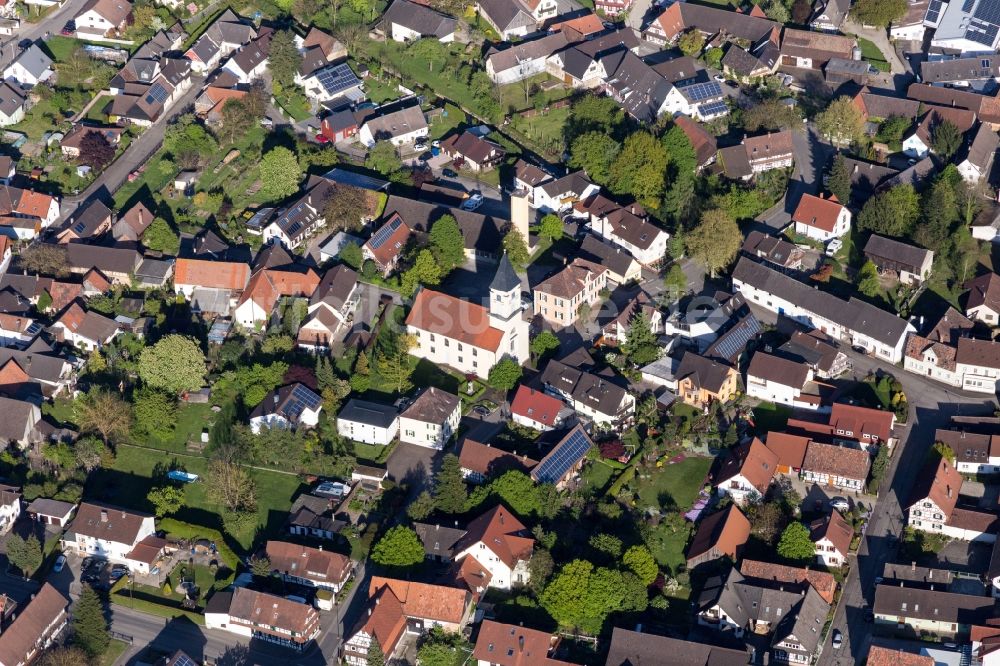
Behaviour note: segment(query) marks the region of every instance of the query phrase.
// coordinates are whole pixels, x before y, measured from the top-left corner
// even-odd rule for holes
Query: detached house
[[[960,108],[934,106],[924,117],[914,131],[905,138],[902,144],[903,152],[911,157],[920,159],[929,155],[932,151],[934,142],[933,138],[936,128],[942,123],[947,121],[955,125],[963,135],[972,128],[976,121],[976,112]]]
[[[282,268],[260,268],[253,274],[241,295],[234,311],[234,320],[243,327],[252,328],[264,325],[270,319],[275,307],[282,298],[310,298],[320,282],[319,278],[311,268],[299,270],[300,266],[289,265],[286,270]]]
[[[854,60],[854,50],[857,46],[856,40],[850,37],[813,31],[791,29],[786,27],[783,32],[781,47],[782,64],[786,66],[821,70],[831,59]]]
[[[608,285],[604,267],[577,257],[563,269],[534,287],[534,311],[547,321],[558,327],[569,326],[576,322],[585,306],[589,308],[600,300],[600,292]]]
[[[22,51],[3,71],[4,80],[10,82],[23,89],[29,89],[40,83],[47,81],[54,73],[52,66],[53,62],[37,44],[33,43]]]
[[[257,37],[257,32],[252,25],[246,23],[229,8],[223,12],[191,47],[184,53],[184,57],[191,62],[191,70],[196,73],[202,73],[209,72],[217,67],[222,60],[241,46],[248,43]]]
[[[564,489],[574,478],[581,468],[588,453],[595,448],[593,442],[581,425],[577,424],[568,430],[557,433],[548,434],[558,438],[555,444],[536,466],[531,469],[530,477],[538,483],[550,483],[560,490]]]
[[[299,329],[297,343],[299,347],[310,350],[322,350],[329,349],[340,330],[346,326],[359,300],[357,292],[358,278],[357,273],[345,265],[341,264],[328,270],[310,297],[307,317]]]
[[[888,274],[897,276],[898,280],[905,284],[918,285],[930,276],[934,255],[932,251],[873,234],[869,239],[864,249],[864,255],[875,264],[881,274]]]
[[[518,666],[522,664],[535,664],[539,666],[573,666],[566,662],[554,659],[550,656],[557,650],[561,640],[560,636],[524,627],[524,625],[504,624],[491,620],[484,620],[480,626],[472,656],[478,663],[502,666]]]
[[[751,441],[741,444],[734,448],[715,477],[715,489],[721,495],[731,497],[736,504],[743,505],[748,498],[761,498],[765,496],[778,467],[778,456],[755,437]]]
[[[411,105],[384,113],[380,113],[368,119],[361,127],[358,134],[359,139],[362,144],[369,148],[373,147],[378,141],[389,141],[394,146],[399,147],[416,143],[426,138],[428,134],[428,127],[425,116],[419,105]]]
[[[808,384],[813,381],[813,371],[807,364],[767,353],[759,350],[754,355],[747,370],[746,390],[747,395],[769,401],[810,410],[815,410],[821,408],[819,396],[805,392]]]
[[[987,273],[971,280],[964,287],[969,290],[965,310],[966,316],[975,321],[979,321],[989,326],[994,327],[1000,324],[1000,276],[994,273]]]
[[[564,417],[572,411],[564,405],[562,401],[539,390],[520,385],[511,404],[511,417],[515,423],[541,431],[547,431],[557,427],[563,422]]]
[[[250,413],[250,430],[256,435],[263,428],[297,429],[301,427],[313,427],[317,425],[319,414],[322,409],[322,398],[313,391],[301,383],[294,383],[275,389],[267,394],[262,402]]]
[[[132,4],[127,0],[88,0],[75,19],[77,36],[99,40],[104,37],[115,36],[126,29],[132,14]]]
[[[462,441],[459,453],[459,461],[463,476],[471,484],[481,484],[509,470],[517,470],[527,474],[539,463],[523,453],[519,455],[487,443],[481,443],[466,437]]]
[[[278,596],[238,586],[231,591],[220,591],[213,595],[204,609],[205,626],[210,629],[220,629],[261,641],[276,644],[301,653],[321,631],[319,613],[311,606]]]
[[[750,522],[734,503],[727,508],[712,514],[702,520],[699,524],[687,551],[687,568],[690,570],[701,564],[713,561],[725,556],[736,562],[750,535]]]
[[[871,455],[865,450],[812,441],[807,446],[801,473],[803,480],[832,488],[848,489],[860,492],[865,486],[871,462]]]
[[[92,351],[100,349],[110,343],[117,335],[119,331],[119,326],[117,322],[93,311],[83,309],[78,303],[74,302],[58,317],[51,327],[57,339],[82,349]]]
[[[454,561],[459,562],[468,557],[472,558],[490,573],[488,587],[507,590],[527,583],[530,575],[528,567],[534,546],[534,540],[525,526],[503,505],[499,505],[475,519],[467,526],[465,535],[454,544]]]
[[[447,156],[451,158],[456,166],[467,168],[474,172],[488,171],[496,167],[506,155],[506,151],[497,144],[466,130],[460,134],[454,134],[441,142],[441,149]]]
[[[847,558],[854,535],[854,529],[841,515],[837,510],[833,510],[830,515],[816,520],[809,525],[810,531],[810,537],[816,546],[816,557],[817,563],[830,568],[838,568],[847,564]]]
[[[235,306],[250,277],[250,266],[245,263],[183,258],[178,258],[175,263],[174,276],[174,285],[175,291],[190,300],[195,311],[221,314],[229,314],[231,308]]]
[[[21,666],[32,663],[43,650],[47,649],[56,641],[67,625],[69,602],[55,587],[48,583],[44,583],[39,591],[31,596],[14,620],[0,635],[0,663],[4,666]]]
[[[789,167],[793,165],[794,157],[791,130],[744,138],[741,144],[721,149],[718,156],[726,176],[733,179],[747,180],[758,174],[769,170]]]
[[[850,230],[851,214],[847,207],[841,204],[833,194],[826,198],[805,193],[802,197],[791,218],[795,233],[802,235],[810,239],[825,243],[830,240],[843,236]]]
[[[458,431],[462,411],[460,398],[435,387],[428,387],[423,390],[412,403],[399,414],[399,429],[400,441],[439,450],[443,448]]]
[[[380,24],[383,32],[395,42],[412,42],[424,37],[434,38],[443,43],[454,41],[457,24],[456,19],[436,11],[426,5],[406,0],[395,0],[382,16]]]
[[[471,619],[474,598],[468,589],[388,578],[377,576],[372,576],[369,587],[369,598],[375,597],[382,588],[389,588],[400,602],[410,632],[420,634],[424,633],[435,627],[448,631],[460,631]]]
[[[84,502],[79,505],[75,517],[62,538],[63,550],[74,552],[82,557],[87,556],[98,556],[117,562],[132,564],[133,560],[132,555],[147,538],[156,539],[154,520],[152,515],[132,511],[108,505],[89,502]],[[148,572],[148,564],[144,570]]]
[[[635,398],[630,392],[602,376],[571,367],[559,361],[550,360],[542,373],[541,380],[547,392],[560,398],[580,414],[598,424],[611,427],[625,427],[633,420],[635,408]]]
[[[16,124],[24,120],[26,107],[27,98],[17,89],[8,83],[4,82],[0,84],[0,127],[4,127]],[[5,184],[9,184],[9,177],[7,179]]]
[[[965,508],[958,506],[959,496],[963,480],[961,475],[946,458],[927,462],[918,476],[911,491],[911,497],[907,510],[907,525],[915,529],[961,540],[994,543],[1000,520],[995,514],[981,512],[974,508]]]
[[[734,367],[716,360],[707,358],[693,352],[686,351],[675,374],[677,381],[677,393],[685,404],[704,410],[713,402],[725,403],[732,399],[740,389],[739,374]]]
[[[345,405],[337,416],[337,428],[339,434],[352,440],[375,445],[389,445],[398,433],[399,421],[397,409],[391,405],[387,405],[352,398]]]
[[[331,551],[308,547],[281,541],[271,541],[266,542],[265,551],[273,571],[278,573],[286,582],[328,590],[338,595],[351,576],[354,564],[351,560],[343,555]]]
[[[595,193],[576,203],[573,208],[575,214],[588,218],[587,226],[592,232],[619,247],[634,257],[640,265],[655,266],[662,262],[666,254],[670,234],[649,221],[646,216],[645,211],[636,205],[625,207],[619,205],[599,193]]]
[[[4,413],[4,419],[0,420],[0,448],[5,448],[10,444],[15,444],[22,450],[42,440],[39,430],[39,426],[42,416],[40,409],[37,405],[31,402],[0,396],[0,413]]]
[[[475,6],[478,15],[487,21],[497,32],[503,41],[509,41],[513,38],[520,37],[536,32],[541,25],[558,15],[558,4],[556,0],[479,0]]]
[[[971,142],[961,153],[957,159],[957,168],[962,177],[966,182],[974,184],[988,178],[991,172],[997,151],[1000,146],[1000,136],[988,123],[980,123]]]

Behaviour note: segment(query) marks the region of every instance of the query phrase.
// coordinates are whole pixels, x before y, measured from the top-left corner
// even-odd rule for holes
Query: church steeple
[[[490,285],[490,302],[489,309],[491,319],[506,321],[520,312],[520,294],[521,282],[505,252],[501,259],[495,275]]]

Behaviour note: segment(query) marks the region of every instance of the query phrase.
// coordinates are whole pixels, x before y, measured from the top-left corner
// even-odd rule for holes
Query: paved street
[[[796,130],[792,133],[793,143],[794,167],[786,195],[780,202],[757,218],[763,224],[772,232],[779,231],[788,225],[799,201],[804,194],[817,194],[821,190],[824,171],[835,153],[835,148],[821,139],[814,126],[809,123],[804,131]]]
[[[30,23],[22,21],[21,26],[12,36],[2,43],[2,52],[0,52],[0,68],[5,67],[21,50],[17,48],[17,44],[26,39],[33,42],[44,38],[46,31],[53,35],[57,35],[67,21],[75,17],[86,2],[86,0],[69,0],[61,7],[56,8],[41,20],[34,23]]]

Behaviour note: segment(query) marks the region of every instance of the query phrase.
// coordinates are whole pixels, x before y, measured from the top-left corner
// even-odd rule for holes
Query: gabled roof
[[[130,16],[132,11],[132,4],[126,0],[88,0],[81,9],[78,16],[92,10],[113,25],[118,26]]]
[[[131,546],[137,543],[140,530],[145,519],[153,517],[151,515],[105,504],[90,502],[82,502],[77,509],[76,515],[68,529],[69,533]]]
[[[60,617],[65,617],[70,602],[56,588],[46,582],[37,593],[33,595],[11,624],[0,636],[0,663],[13,665],[30,662],[29,654],[37,653],[37,644],[43,636],[51,636],[52,627],[57,624]]]
[[[351,398],[345,405],[337,416],[338,420],[345,420],[385,428],[398,418],[398,411],[393,405],[389,405]]]
[[[829,604],[833,603],[837,585],[837,581],[833,574],[809,568],[801,568],[748,559],[744,559],[740,564],[739,570],[744,577],[756,584],[763,584],[767,583],[777,586],[784,584],[800,584],[807,583]]]
[[[776,471],[778,460],[778,456],[755,437],[751,440],[735,447],[721,467],[715,481],[717,486],[739,475],[751,483],[762,496],[766,493]]]
[[[490,324],[489,309],[483,306],[439,292],[423,288],[417,295],[406,321],[407,326],[437,334],[483,349],[496,351],[501,343],[504,333]]]
[[[715,549],[735,560],[738,552],[750,537],[750,524],[746,517],[734,503],[726,508],[710,515],[702,520],[698,526],[693,539],[687,551],[686,560],[690,561]]]
[[[253,626],[255,630],[285,638],[291,633],[291,641],[304,644],[319,628],[319,614],[312,606],[294,601],[278,596],[241,587],[233,589],[228,615]]]
[[[594,445],[589,436],[579,423],[567,431],[552,449],[531,472],[531,478],[539,483],[550,483],[557,484],[565,480],[568,474],[583,460]]]
[[[440,425],[446,422],[460,405],[461,401],[457,396],[435,387],[426,387],[417,397],[400,415],[400,417],[432,424]]]
[[[551,659],[548,655],[560,642],[559,637],[542,631],[526,628],[522,625],[504,624],[491,620],[484,620],[480,626],[472,657],[483,663],[487,663],[498,666],[527,666],[531,665],[550,666],[568,665],[567,662]]]
[[[833,510],[830,515],[814,520],[809,526],[811,539],[815,543],[825,539],[831,542],[840,554],[845,557],[849,554],[851,542],[854,536],[854,529],[837,510]]]
[[[628,630],[615,626],[613,630],[609,653],[604,666],[644,666],[648,664],[659,664],[668,654],[671,666],[745,666],[751,662],[749,654],[744,650],[725,648],[698,641],[691,641]]]
[[[809,375],[809,367],[805,364],[761,351],[757,351],[752,358],[747,371],[748,378],[752,377],[789,387],[800,389],[805,385]]]
[[[15,64],[20,65],[34,77],[39,78],[52,67],[53,62],[36,43],[32,43],[30,46],[20,53],[8,67],[8,69]],[[93,2],[97,0],[89,0]]]
[[[503,505],[497,506],[473,520],[466,528],[466,532],[453,547],[456,554],[481,543],[510,568],[514,568],[519,561],[530,560],[534,545],[534,540],[524,525]]]
[[[407,617],[438,621],[442,623],[457,624],[462,622],[469,599],[470,592],[464,589],[428,583],[416,582],[378,576],[372,576],[369,587],[369,595],[372,596],[383,587],[389,587],[402,604],[403,612]]]
[[[273,569],[285,574],[331,584],[343,584],[351,574],[352,563],[350,559],[338,553],[281,541],[271,541],[266,542],[265,551]]]
[[[430,556],[441,557],[451,560],[456,552],[455,546],[465,534],[466,530],[455,527],[448,527],[438,524],[414,523],[413,528],[422,542],[426,554]]]
[[[674,122],[685,134],[691,143],[695,151],[698,166],[703,165],[715,157],[717,150],[717,142],[715,137],[695,121],[683,115],[676,117]]]
[[[713,393],[719,393],[726,381],[735,371],[731,366],[713,359],[710,359],[693,352],[685,352],[683,356],[679,367],[676,373],[678,380],[690,379],[695,387],[703,389]]]
[[[476,441],[466,437],[462,442],[459,454],[459,461],[462,468],[476,474],[486,477],[497,476],[509,470],[515,470],[527,473],[539,463],[535,460],[530,458],[523,454],[519,455],[500,448]]]
[[[244,263],[217,261],[211,261],[198,259],[178,258],[175,265],[174,283],[178,285],[193,285],[198,287],[231,290],[241,290],[246,287],[250,276],[250,267]]]
[[[542,373],[541,381],[562,393],[567,393],[576,401],[586,404],[590,408],[602,414],[613,415],[617,413],[629,392],[603,376],[580,370],[557,360],[550,360]]]
[[[539,390],[532,389],[525,385],[520,385],[511,404],[511,414],[530,419],[552,428],[560,412],[564,407],[562,401]]]
[[[871,456],[864,450],[811,441],[807,447],[803,465],[803,470],[837,476],[854,480],[866,481],[871,462]]]
[[[297,424],[305,409],[320,411],[322,403],[322,398],[303,384],[297,382],[273,390],[266,395],[264,399],[250,414],[250,419],[271,415],[277,415],[282,417],[292,424]]]
[[[935,659],[928,655],[922,655],[906,651],[901,648],[893,648],[872,644],[869,649],[866,666],[935,666]]]
[[[367,606],[367,613],[363,612],[350,634],[345,640],[350,641],[353,636],[362,632],[378,640],[380,646],[385,654],[390,654],[395,651],[396,646],[406,627],[406,618],[403,613],[402,605],[389,586],[384,585],[373,593],[369,593],[369,600]],[[344,649],[349,652],[352,648],[348,642]]]
[[[572,262],[555,274],[535,285],[534,291],[550,295],[567,300],[573,300],[586,290],[588,284],[597,279],[606,269],[602,266],[576,257]]]
[[[829,419],[829,423],[839,434],[849,432],[853,433],[854,439],[861,439],[865,435],[883,442],[887,441],[891,436],[895,419],[894,412],[843,403],[835,403],[831,408]]]
[[[833,232],[841,212],[844,208],[833,194],[826,198],[806,193],[802,197],[791,218],[794,223],[801,223],[828,233]]]
[[[422,37],[431,37],[444,38],[454,33],[457,25],[456,19],[436,11],[425,5],[405,0],[395,0],[383,15],[382,21],[388,24],[397,24],[419,33]]]
[[[92,310],[85,311],[78,303],[74,302],[61,313],[53,324],[63,327],[70,332],[85,339],[99,343],[104,343],[113,336],[118,329],[118,324],[113,320],[103,316]]]
[[[987,273],[967,282],[965,288],[969,290],[966,306],[966,311],[983,306],[995,312],[1000,313],[1000,276],[995,273]]]

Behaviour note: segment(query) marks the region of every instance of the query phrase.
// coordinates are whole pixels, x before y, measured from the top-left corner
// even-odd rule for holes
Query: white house
[[[456,19],[436,11],[425,5],[405,0],[395,0],[382,16],[381,21],[382,30],[395,42],[413,42],[423,37],[434,38],[443,43],[454,42],[457,23]]]
[[[205,607],[204,615],[206,628],[225,630],[238,635],[275,644],[301,652],[321,631],[319,614],[312,606],[282,597],[238,586],[231,591],[221,591],[214,594]]]
[[[977,475],[990,475],[1000,473],[1000,435],[983,432],[973,424],[968,427],[973,431],[967,431],[963,424],[952,424],[950,429],[937,429],[934,435],[934,441],[943,443],[949,446],[955,454],[954,466],[960,474]]]
[[[753,439],[735,447],[720,469],[715,481],[715,487],[718,495],[731,497],[735,503],[742,506],[748,499],[761,499],[766,494],[777,470],[779,457],[757,438]]]
[[[127,0],[88,0],[75,19],[77,31],[83,33],[92,38],[99,38],[107,35],[111,32],[124,30],[132,13],[132,4]]]
[[[361,80],[356,76],[347,62],[340,62],[324,66],[305,75],[297,74],[296,79],[302,86],[307,97],[317,103],[328,102],[337,98],[345,98],[341,101],[364,99]]]
[[[841,567],[847,564],[847,559],[854,534],[853,528],[841,515],[837,510],[833,510],[831,514],[813,521],[810,525],[810,536],[815,545],[817,563],[832,569]]]
[[[26,99],[21,92],[7,82],[3,82],[0,86],[0,127],[3,127],[19,123],[23,120],[26,114]],[[7,178],[5,184],[9,184],[9,178]]]
[[[418,397],[399,414],[399,429],[400,441],[440,450],[457,433],[461,414],[461,400],[456,396],[435,387],[429,387],[422,391]]]
[[[108,344],[116,337],[120,330],[117,322],[93,311],[84,311],[79,304],[74,302],[50,327],[58,339],[84,350],[97,350]]]
[[[534,546],[534,540],[524,525],[503,505],[499,505],[468,524],[466,533],[454,547],[454,560],[460,561],[467,557],[472,557],[491,574],[488,587],[506,590],[526,584],[530,578],[529,565]]]
[[[273,572],[277,573],[284,581],[304,586],[328,590],[338,595],[351,576],[353,569],[353,563],[348,557],[332,551],[309,547],[282,541],[271,541],[266,542],[265,551]]]
[[[759,351],[754,354],[747,371],[746,392],[749,396],[776,403],[806,409],[816,410],[821,406],[818,396],[804,394],[805,385],[813,380],[813,370],[806,364]]]
[[[313,427],[317,425],[319,414],[322,410],[322,398],[303,384],[293,383],[276,389],[267,394],[264,399],[252,412],[250,418],[250,427],[253,434],[258,434],[262,428],[296,429],[302,427]]]
[[[817,241],[824,243],[834,238],[838,238],[846,234],[850,230],[851,214],[847,207],[840,204],[836,197],[832,195],[828,198],[821,196],[815,196],[807,193],[803,195],[791,218],[796,233]]]
[[[556,360],[550,360],[540,378],[546,391],[567,403],[579,414],[602,426],[624,428],[631,424],[635,411],[635,396],[629,391],[601,375],[583,371]]]
[[[79,506],[75,517],[62,538],[63,551],[76,553],[81,556],[98,556],[120,563],[128,563],[130,567],[135,565],[138,546],[148,537],[155,537],[154,516],[117,507],[89,502],[83,502]]]
[[[662,262],[666,254],[670,234],[651,222],[644,216],[644,212],[635,206],[623,207],[600,194],[596,194],[577,203],[574,207],[575,213],[588,218],[587,227],[595,234],[624,250],[635,258],[642,265],[651,266]]]
[[[532,188],[529,203],[531,207],[546,212],[560,213],[572,209],[577,202],[585,201],[600,192],[600,187],[589,180],[583,171],[576,171],[557,179],[550,179],[540,183]]]
[[[393,441],[399,432],[399,418],[397,410],[394,406],[381,404],[357,399],[350,399],[337,416],[337,428],[340,435],[359,442],[375,445],[387,445]]]
[[[38,45],[34,43],[21,52],[3,71],[3,77],[5,81],[11,81],[23,88],[30,88],[49,79],[53,75],[52,61],[41,49]]]
[[[0,414],[4,415],[4,419],[0,419],[0,443],[7,445],[13,443],[24,449],[40,440],[40,436],[36,427],[42,417],[39,406],[31,402],[0,396]]]
[[[19,488],[5,485],[0,485],[0,535],[7,533],[21,514],[22,510],[22,496]]]
[[[988,177],[992,168],[998,147],[1000,147],[1000,136],[988,123],[982,122],[979,126],[971,143],[963,152],[957,166],[958,171],[966,182],[975,184]]]
[[[522,315],[521,283],[505,254],[501,261],[489,288],[490,298],[489,305],[485,306],[428,289],[422,289],[417,295],[406,321],[407,331],[416,337],[417,345],[410,350],[411,354],[435,364],[447,365],[467,374],[472,374],[485,379],[494,365],[508,356],[521,365],[529,358],[529,325]]]
[[[348,319],[359,302],[357,273],[342,263],[326,272],[310,298],[307,313],[307,318],[300,327],[297,338],[298,346],[306,349],[317,350],[329,349],[338,332],[346,325]]]
[[[428,137],[428,126],[422,110],[418,105],[414,105],[370,118],[361,126],[358,136],[361,143],[369,148],[373,147],[378,141],[387,140],[397,147],[416,143]]]
[[[520,385],[517,390],[510,409],[512,419],[517,424],[540,431],[548,431],[560,426],[572,410],[566,407],[560,399],[547,394],[543,391],[534,389],[524,385]]]
[[[907,508],[907,525],[912,528],[961,540],[992,543],[996,542],[997,515],[957,506],[963,479],[958,470],[945,458],[928,461],[913,483],[910,502]]]

